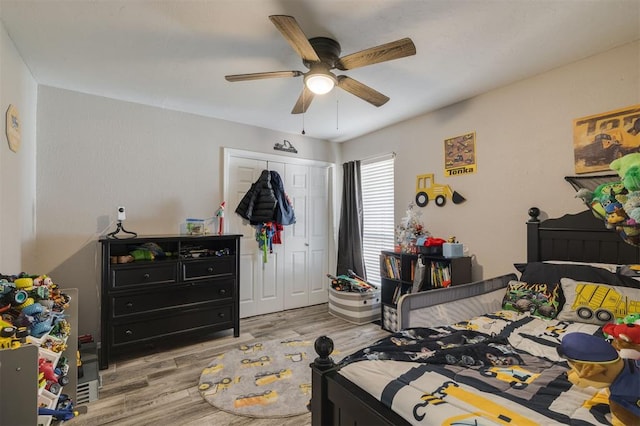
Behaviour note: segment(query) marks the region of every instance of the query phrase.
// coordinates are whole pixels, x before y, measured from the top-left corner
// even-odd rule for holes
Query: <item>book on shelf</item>
[[[419,259],[415,262],[415,266],[412,272],[413,280],[413,284],[411,289],[411,293],[416,293],[421,291],[422,284],[425,276],[426,266],[421,258],[417,258]]]
[[[393,279],[401,279],[401,275],[400,260],[398,257],[392,256],[388,256],[384,255],[384,262],[386,270],[386,277]]]
[[[394,279],[395,278],[393,270],[390,259],[387,255],[384,260],[387,270],[387,277],[390,278]]]
[[[401,296],[403,295],[411,292],[411,287],[405,286],[401,285],[403,284],[398,284],[396,287],[392,301],[393,304],[397,304]]]
[[[445,262],[431,261],[431,288],[440,288],[447,287],[451,284],[451,280],[450,265]]]
[[[400,285],[396,285],[392,299],[392,303],[395,304],[396,304],[399,298],[400,288],[401,287]]]

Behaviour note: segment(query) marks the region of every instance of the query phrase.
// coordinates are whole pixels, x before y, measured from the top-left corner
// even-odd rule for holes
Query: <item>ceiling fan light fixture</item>
[[[309,90],[315,94],[320,95],[325,94],[331,91],[337,83],[336,78],[329,72],[314,72],[316,73],[311,73],[305,76],[304,82],[306,86]]]

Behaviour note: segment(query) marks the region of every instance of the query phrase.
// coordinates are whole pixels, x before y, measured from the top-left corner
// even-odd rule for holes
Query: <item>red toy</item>
[[[61,388],[69,383],[69,378],[65,375],[61,374],[57,374],[54,367],[52,362],[45,358],[39,358],[39,372],[42,373],[47,383],[46,385],[46,389],[55,394],[57,394]]]
[[[640,359],[640,314],[630,314],[614,323],[608,323],[603,326],[602,330],[606,338],[611,339],[611,344],[619,353],[622,358],[633,359]]]
[[[640,346],[640,325],[632,324],[618,324],[608,323],[603,326],[603,331],[615,339],[619,339],[624,341],[628,343],[633,343]]]

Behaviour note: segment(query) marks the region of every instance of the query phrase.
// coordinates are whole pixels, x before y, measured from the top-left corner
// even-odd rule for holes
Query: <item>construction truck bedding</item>
[[[582,388],[573,385],[567,378],[568,362],[557,352],[564,335],[575,332],[603,336],[599,325],[580,322],[541,319],[530,314],[506,310],[480,316],[454,325],[430,328],[410,328],[394,334],[341,360],[340,373],[389,407],[412,424],[471,425],[546,425],[561,424],[582,425],[609,424],[606,389]]]

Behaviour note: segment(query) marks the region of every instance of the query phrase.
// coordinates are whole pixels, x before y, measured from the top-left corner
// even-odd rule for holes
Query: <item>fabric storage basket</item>
[[[393,307],[385,305],[383,308],[384,311],[382,320],[382,324],[383,328],[389,331],[394,332],[400,331],[399,330],[397,314],[397,309]]]
[[[355,324],[364,324],[375,321],[380,319],[380,303],[381,299],[380,294],[380,290],[360,293],[354,292],[338,291],[330,287],[329,292],[329,313],[335,316]]]

